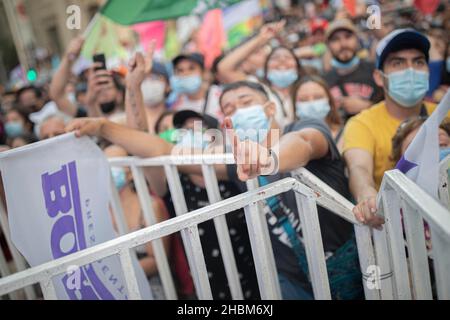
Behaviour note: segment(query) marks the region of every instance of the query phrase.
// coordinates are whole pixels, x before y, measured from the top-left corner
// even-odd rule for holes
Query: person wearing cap
[[[172,104],[172,109],[176,111],[183,110],[192,110],[201,113],[206,113],[219,119],[223,118],[219,105],[220,87],[216,85],[210,85],[206,79],[207,72],[205,68],[203,55],[195,53],[189,54],[182,54],[173,59],[173,66],[174,74],[170,79],[171,88],[177,96],[176,101]]]
[[[376,196],[385,171],[392,169],[396,165],[389,159],[392,152],[392,140],[401,122],[411,117],[428,115],[436,108],[434,104],[423,102],[429,86],[429,68],[428,64],[430,43],[426,37],[413,29],[400,29],[392,32],[380,41],[377,50],[376,70],[373,75],[377,85],[383,88],[385,100],[360,113],[348,122],[344,132],[344,144],[343,153],[348,168],[350,189],[357,203],[354,212],[359,220],[375,227],[381,227],[383,220],[376,215]]]
[[[381,97],[381,91],[374,82],[373,75],[374,68],[373,64],[358,57],[359,42],[357,34],[358,32],[352,21],[345,19],[340,20],[336,20],[329,25],[325,35],[327,46],[331,55],[331,63],[332,69],[324,75],[334,97],[337,102],[345,120],[365,109],[369,108],[372,104],[378,101]]]
[[[152,69],[148,75],[143,81],[141,85],[141,89],[143,96],[143,101],[147,117],[148,128],[150,133],[154,133],[153,129],[156,123],[156,121],[163,113],[167,109],[166,99],[170,92],[170,80],[169,75],[164,65],[161,63],[154,61],[152,67]]]

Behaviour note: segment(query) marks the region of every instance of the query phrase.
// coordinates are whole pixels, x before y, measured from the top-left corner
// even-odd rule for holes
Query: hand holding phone
[[[100,70],[106,70],[106,59],[104,54],[97,54],[93,56],[93,62],[98,64],[100,65],[95,67],[95,71]]]

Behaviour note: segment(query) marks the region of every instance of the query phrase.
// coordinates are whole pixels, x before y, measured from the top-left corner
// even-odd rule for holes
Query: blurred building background
[[[34,67],[39,63],[38,59],[45,59],[51,56],[59,56],[64,50],[70,40],[80,32],[79,30],[69,30],[66,25],[68,17],[67,8],[71,5],[79,5],[81,13],[81,30],[85,29],[91,19],[106,0],[0,0],[0,82],[4,82],[7,77],[14,67],[20,63],[24,66],[26,70]]]

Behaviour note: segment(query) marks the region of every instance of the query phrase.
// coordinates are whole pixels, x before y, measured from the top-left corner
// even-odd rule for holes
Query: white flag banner
[[[44,263],[102,243],[116,237],[109,208],[110,190],[110,175],[108,162],[100,148],[90,139],[86,137],[78,139],[71,133],[0,154],[0,165],[6,196],[11,237],[14,244],[31,266],[36,266]],[[127,300],[127,291],[123,273],[118,256],[112,256],[85,266],[73,266],[63,274],[52,278],[58,299],[71,300]],[[133,256],[134,267],[143,300],[153,298],[145,275],[136,258]]]
[[[450,91],[449,89],[441,101],[434,112],[432,113],[421,127],[402,157],[396,165],[396,169],[400,170],[424,190],[436,199],[438,199],[439,171],[439,126],[446,117],[450,109]]]

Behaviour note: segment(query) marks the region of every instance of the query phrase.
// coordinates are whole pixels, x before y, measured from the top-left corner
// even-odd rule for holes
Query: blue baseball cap
[[[161,63],[156,61],[153,61],[153,64],[152,68],[151,73],[163,76],[165,78],[169,81],[169,74],[164,64]]]
[[[416,49],[424,53],[424,54],[428,63],[429,55],[430,43],[426,36],[415,30],[410,28],[406,29],[402,29],[394,30],[381,40],[377,46],[376,51],[376,69],[382,69],[384,61],[390,53],[395,52],[406,49]]]

